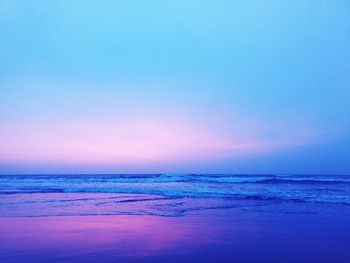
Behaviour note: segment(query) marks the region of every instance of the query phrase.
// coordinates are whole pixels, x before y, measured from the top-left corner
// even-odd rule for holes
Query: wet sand
[[[62,216],[40,217],[0,217],[0,262],[253,262],[286,263],[291,262],[346,263],[350,262],[350,219],[341,219],[328,216],[313,215],[281,214],[265,213],[230,210],[218,210],[210,212],[194,213],[186,216],[176,217],[129,215],[103,216]]]

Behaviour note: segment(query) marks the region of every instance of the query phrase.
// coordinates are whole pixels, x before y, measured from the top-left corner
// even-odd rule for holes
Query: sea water
[[[349,217],[350,212],[350,176],[341,175],[252,175],[174,174],[152,174],[94,175],[73,175],[0,175],[0,216],[5,217],[59,216],[114,215],[122,214],[131,215],[184,216],[190,213],[201,211],[208,213],[214,213],[219,210],[234,209],[274,213],[303,213],[325,215],[331,214],[340,217]]]

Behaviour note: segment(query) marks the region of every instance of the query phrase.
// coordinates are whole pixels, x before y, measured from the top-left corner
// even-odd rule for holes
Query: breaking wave
[[[333,175],[218,175],[174,174],[128,175],[16,175],[0,176],[0,195],[28,194],[79,193],[103,193],[126,194],[137,194],[158,195],[173,198],[221,198],[235,200],[262,200],[300,202],[310,202],[329,203],[350,204],[350,177]]]

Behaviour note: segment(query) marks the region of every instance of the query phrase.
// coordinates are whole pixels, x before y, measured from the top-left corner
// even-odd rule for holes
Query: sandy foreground
[[[148,216],[134,215],[98,216],[62,216],[40,217],[0,217],[0,262],[271,262],[321,262],[346,263],[350,262],[350,221],[346,219],[338,219],[333,217],[316,215],[279,214],[222,210],[207,212],[199,212],[180,217]]]

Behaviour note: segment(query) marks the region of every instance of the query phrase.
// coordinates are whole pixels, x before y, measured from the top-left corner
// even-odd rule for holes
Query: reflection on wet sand
[[[320,218],[313,216],[302,216],[292,215],[291,217],[253,213],[217,211],[215,214],[198,213],[183,217],[139,216],[122,215],[114,216],[42,217],[0,218],[0,262],[97,262],[170,262],[301,262],[333,262],[349,262],[350,256],[346,244],[348,244],[350,233],[350,221],[342,221],[334,222],[332,218]],[[329,227],[330,222],[336,223],[333,228]]]

